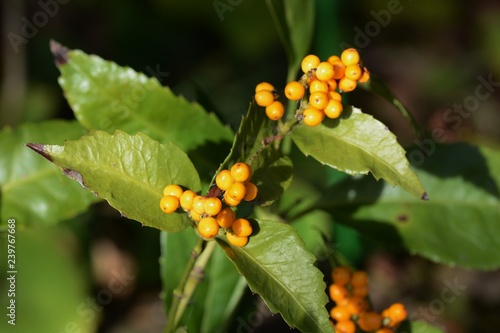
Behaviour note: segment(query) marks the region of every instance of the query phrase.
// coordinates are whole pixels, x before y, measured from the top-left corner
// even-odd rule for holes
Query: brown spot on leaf
[[[63,169],[63,173],[71,179],[72,179],[80,183],[84,189],[86,187],[83,180],[83,176],[78,171],[69,169]]]
[[[428,192],[424,192],[422,195],[421,199],[425,201],[428,201],[429,199],[427,193]]]
[[[55,62],[56,66],[64,65],[68,62],[69,58],[68,56],[69,50],[68,48],[53,40],[51,40],[50,43],[50,50],[54,57]]]
[[[408,215],[404,214],[401,214],[397,216],[397,221],[401,223],[409,222],[408,221]]]
[[[48,161],[53,162],[53,160],[51,156],[44,151],[44,149],[45,145],[43,144],[31,143],[27,143],[26,146],[42,156],[48,160]]]

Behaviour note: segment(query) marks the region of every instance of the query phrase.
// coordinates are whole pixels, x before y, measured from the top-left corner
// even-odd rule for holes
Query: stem
[[[180,302],[185,296],[183,292],[187,283],[189,277],[191,273],[195,266],[197,258],[202,254],[206,241],[201,238],[199,238],[192,251],[191,256],[189,260],[186,265],[185,269],[177,287],[174,289],[172,303],[168,312],[167,320],[167,324],[165,328],[165,333],[173,333],[177,325],[174,319],[178,310]]]
[[[195,264],[189,275],[189,277],[185,285],[182,300],[181,298],[174,319],[174,327],[176,327],[182,316],[193,294],[197,287],[204,279],[205,275],[204,270],[208,262],[212,255],[216,245],[216,241],[211,241],[207,243],[206,247],[197,259]]]

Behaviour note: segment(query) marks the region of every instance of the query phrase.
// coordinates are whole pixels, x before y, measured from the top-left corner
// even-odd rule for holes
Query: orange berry
[[[324,82],[326,82],[328,87],[328,91],[335,91],[337,87],[337,85],[338,85],[336,80],[335,79],[331,79],[327,81]]]
[[[171,195],[177,197],[179,199],[183,192],[183,190],[180,186],[175,184],[170,184],[172,185],[167,185],[163,190],[163,196],[167,196]]]
[[[327,105],[323,111],[326,116],[332,119],[335,119],[339,117],[343,110],[343,106],[342,103],[334,99],[330,99]]]
[[[168,214],[173,213],[178,208],[179,204],[179,200],[176,196],[170,195],[166,195],[168,196],[163,196],[160,201],[160,207],[163,211],[164,212]]]
[[[329,91],[328,93],[328,97],[331,99],[336,100],[340,102],[342,101],[342,95],[339,93],[335,91]]]
[[[233,179],[229,170],[222,170],[216,177],[216,184],[218,188],[224,191],[226,191],[230,186],[233,182]]]
[[[346,67],[342,61],[338,60],[331,62],[332,68],[333,66],[334,72],[333,79],[339,80],[340,79],[343,77],[344,77],[345,71],[345,67]]]
[[[285,112],[283,104],[279,101],[274,101],[274,102],[266,107],[265,111],[268,118],[274,121],[276,121],[282,118]]]
[[[271,91],[265,90],[261,90],[255,94],[255,100],[258,105],[264,107],[266,107],[270,105],[274,102],[274,95]]]
[[[300,83],[296,81],[291,81],[285,86],[285,90],[284,90],[286,98],[290,100],[300,100],[303,96],[305,92],[305,90],[304,86]]]
[[[332,271],[331,275],[333,280],[335,284],[342,286],[343,286],[347,285],[350,281],[351,277],[351,271],[348,267],[342,266],[338,267],[335,267]]]
[[[324,93],[328,92],[329,88],[328,81],[321,81],[317,79],[314,79],[309,85],[309,92],[312,93],[320,91],[318,92],[324,92]]]
[[[248,237],[246,236],[237,236],[230,232],[227,232],[226,235],[228,242],[234,246],[238,247],[242,247],[246,245],[248,242]]]
[[[375,331],[375,333],[393,333],[395,332],[391,329],[386,327],[383,327]]]
[[[234,212],[231,208],[227,207],[223,209],[222,209],[217,216],[217,221],[220,227],[226,228],[230,228],[235,220],[235,214]]]
[[[346,67],[352,65],[357,65],[361,59],[357,50],[353,48],[349,48],[347,49],[346,49],[342,52],[340,57],[342,62],[344,63]]]
[[[355,271],[352,275],[351,280],[352,281],[350,281],[353,288],[367,286],[368,284],[368,276],[366,272],[364,271]]]
[[[390,306],[388,310],[389,310],[389,317],[391,320],[391,322],[395,322],[396,324],[406,319],[407,317],[407,311],[404,305],[400,303],[395,303]]]
[[[356,287],[352,288],[352,295],[355,296],[365,297],[368,296],[369,292],[368,286],[364,286],[362,287]]]
[[[196,193],[190,190],[185,190],[181,195],[179,199],[181,207],[185,210],[191,210],[192,208],[193,200],[196,195]]]
[[[201,236],[208,239],[214,238],[218,233],[219,229],[219,226],[215,218],[211,217],[205,217],[200,220],[198,224],[198,230]]]
[[[252,226],[248,220],[243,218],[237,218],[232,225],[232,231],[234,235],[242,237],[243,236],[249,236],[251,235],[253,230]]]
[[[258,84],[255,89],[255,93],[256,93],[263,90],[272,91],[270,92],[275,91],[275,87],[269,83],[267,82],[262,82]]]
[[[363,73],[361,77],[359,78],[358,82],[360,83],[364,83],[368,82],[370,78],[370,74],[369,70],[365,67],[363,67]]]
[[[338,85],[338,89],[342,92],[349,92],[353,91],[356,87],[357,86],[357,82],[346,77],[344,77],[340,79]]]
[[[352,314],[358,314],[367,310],[369,306],[365,298],[357,296],[353,296],[346,301],[342,303],[349,311]]]
[[[316,76],[319,80],[323,81],[327,81],[333,78],[334,76],[334,69],[332,65],[330,63],[326,62],[322,62],[317,66],[316,71]]]
[[[232,184],[231,185],[226,192],[232,199],[239,201],[243,200],[246,194],[246,188],[244,184],[240,182],[236,182]]]
[[[357,323],[360,328],[364,331],[368,332],[372,331],[377,330],[381,327],[382,323],[382,319],[381,315],[375,312],[363,312],[359,314],[359,315]]]
[[[236,200],[231,197],[228,193],[229,192],[225,192],[223,196],[224,200],[225,203],[229,206],[234,207],[240,204],[241,200]]]
[[[314,68],[315,68],[320,64],[320,60],[318,56],[310,54],[304,57],[301,63],[301,68],[304,73],[306,73]]]
[[[324,118],[325,113],[321,110],[317,109],[313,107],[309,107],[304,110],[303,115],[303,122],[308,126],[316,126],[321,123]]]
[[[345,73],[345,77],[354,81],[356,81],[360,79],[363,73],[363,71],[361,67],[359,65],[355,64],[356,65],[351,65],[346,67]]]
[[[330,310],[330,317],[338,322],[346,321],[350,320],[351,315],[346,307],[342,306],[336,306]]]
[[[330,299],[337,303],[339,303],[349,298],[349,293],[345,286],[342,286],[334,283],[329,286],[329,293]]]
[[[355,323],[351,320],[345,320],[347,321],[342,321],[338,322],[335,326],[335,332],[338,333],[355,333],[356,329]]]
[[[204,205],[204,209],[205,213],[211,216],[215,216],[216,215],[221,211],[222,207],[222,203],[220,199],[216,197],[210,197],[205,200]]]
[[[242,199],[245,201],[251,201],[255,199],[258,193],[258,189],[256,185],[250,182],[246,182],[245,185],[246,190],[246,194],[244,198]]]
[[[327,106],[329,99],[327,94],[323,92],[315,92],[311,94],[310,93],[309,102],[309,106],[322,110]]]
[[[236,182],[245,182],[251,179],[252,174],[252,170],[251,166],[243,162],[240,162],[236,163],[231,167],[230,172],[232,179]]]

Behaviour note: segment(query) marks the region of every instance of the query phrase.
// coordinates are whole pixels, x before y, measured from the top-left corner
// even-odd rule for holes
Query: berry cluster
[[[221,228],[223,229],[229,242],[233,245],[241,247],[246,245],[249,237],[253,232],[251,224],[247,219],[241,218],[236,219],[236,215],[231,207],[235,207],[242,201],[251,201],[256,198],[258,191],[257,186],[250,181],[252,173],[251,167],[247,163],[240,162],[233,165],[230,170],[222,170],[216,177],[216,185],[223,192],[222,197],[223,201],[217,196],[201,196],[190,190],[183,190],[180,186],[175,184],[167,185],[163,191],[163,196],[160,202],[160,208],[167,214],[175,212],[180,207],[189,214],[192,220],[196,223],[199,234],[206,239],[211,239],[218,235]]]
[[[333,269],[332,274],[333,283],[329,287],[329,292],[330,298],[337,304],[330,310],[330,314],[335,331],[341,333],[356,333],[356,326],[363,332],[388,333],[394,333],[395,328],[407,317],[407,312],[403,304],[397,303],[393,304],[380,314],[370,309],[367,299],[368,293],[368,278],[366,272],[362,271],[353,271],[347,267],[340,266]]]
[[[315,126],[322,122],[325,116],[334,119],[339,117],[343,110],[341,93],[353,91],[357,87],[357,83],[363,83],[369,80],[370,74],[367,68],[362,66],[358,51],[353,48],[348,48],[342,52],[340,57],[335,55],[330,56],[327,60],[322,62],[318,56],[311,54],[304,57],[301,63],[301,68],[304,73],[299,81],[293,81],[288,83],[285,88],[284,93],[287,99],[293,101],[302,101],[297,115],[307,126]],[[257,104],[266,108],[266,115],[272,120],[279,120],[284,114],[284,108],[282,103],[277,101],[278,95],[276,90],[270,83],[262,82],[255,88],[255,100]],[[304,100],[305,93],[308,92],[308,98]]]

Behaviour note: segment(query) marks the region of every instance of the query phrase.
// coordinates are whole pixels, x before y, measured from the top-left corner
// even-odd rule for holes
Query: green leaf
[[[399,333],[444,333],[445,331],[430,324],[426,322],[422,321],[405,321],[397,328],[396,332]]]
[[[377,180],[383,178],[393,186],[398,185],[418,198],[426,199],[427,195],[420,181],[411,168],[405,154],[405,150],[400,146],[395,137],[384,124],[375,119],[370,115],[362,113],[359,109],[353,108],[344,110],[343,116],[339,119],[326,121],[315,127],[306,126],[302,124],[295,127],[290,135],[298,147],[306,156],[310,155],[320,162],[336,169],[347,173],[351,175],[372,173]]]
[[[300,63],[309,50],[313,38],[315,11],[315,1],[307,0],[268,0],[267,4],[276,26],[277,31],[287,54],[289,64],[288,81],[294,80],[300,67]]]
[[[444,163],[454,164],[456,169],[448,169],[454,172],[446,177],[435,168],[436,175],[419,169],[418,175],[426,185],[432,199],[426,202],[417,199],[409,195],[399,188],[392,188],[386,184],[374,182],[369,176],[358,179],[350,179],[333,188],[330,194],[326,194],[319,206],[329,211],[337,221],[354,227],[367,236],[391,246],[397,245],[406,247],[413,253],[419,254],[437,262],[476,269],[494,269],[500,267],[500,239],[496,236],[500,231],[500,199],[490,185],[489,172],[483,173],[480,179],[470,166],[469,161],[459,162],[465,156],[469,156],[471,152],[463,151],[448,163],[440,157],[449,155],[450,150],[456,151],[455,147],[443,147],[444,152],[438,151],[432,157],[431,165],[440,160]],[[484,166],[480,160],[476,160],[476,170],[482,170]]]
[[[86,132],[77,122],[55,121],[48,121],[35,124],[25,124],[15,129],[5,128],[0,132],[0,185],[1,191],[0,200],[1,216],[0,224],[5,226],[8,218],[16,218],[18,226],[49,225],[71,218],[87,209],[89,205],[98,200],[95,196],[81,188],[81,186],[63,176],[59,168],[46,162],[42,157],[35,154],[25,147],[25,143],[38,141],[53,144],[62,144],[67,139],[77,139]]]
[[[215,250],[205,270],[205,276],[202,283],[198,286],[179,324],[188,328],[190,333],[200,333],[223,332],[246,287],[245,280],[240,276],[231,263],[220,249]],[[185,265],[198,238],[195,232],[189,228],[179,233],[161,233],[161,241],[162,255],[160,260],[162,276],[165,309],[170,308],[173,292],[181,278]]]
[[[37,144],[29,144],[31,148],[61,168],[67,176],[77,181],[100,197],[108,201],[110,205],[120,211],[122,215],[140,222],[147,226],[157,228],[161,230],[174,232],[182,230],[191,224],[190,220],[185,213],[164,214],[159,206],[163,188],[169,184],[178,184],[197,192],[200,188],[200,182],[197,172],[186,154],[172,143],[161,144],[141,133],[132,136],[118,130],[112,135],[102,131],[96,131],[93,135],[85,136],[76,141],[67,141],[64,146]]]
[[[291,159],[282,155],[279,144],[282,138],[276,135],[276,130],[273,123],[269,119],[262,108],[251,102],[250,107],[242,121],[239,129],[235,136],[231,150],[225,161],[221,165],[218,172],[226,168],[230,168],[234,163],[243,161],[249,164],[253,170],[252,182],[258,186],[259,192],[255,202],[261,205],[269,204],[281,195],[291,183],[293,169]]]
[[[112,133],[117,129],[122,130],[130,134],[141,132],[160,142],[165,143],[171,141],[185,151],[189,151],[209,141],[215,142],[232,141],[232,132],[229,127],[224,126],[214,115],[206,112],[199,104],[190,102],[181,97],[175,96],[168,87],[163,87],[156,78],[151,78],[128,67],[123,67],[94,55],[88,55],[79,50],[71,51],[52,41],[51,47],[61,73],[59,83],[63,89],[66,97],[79,122],[88,129],[98,129]],[[160,71],[158,65],[154,71],[159,71],[159,75],[165,77],[168,73]],[[151,67],[145,70],[152,71]]]
[[[418,137],[422,139],[423,134],[418,124],[415,119],[409,111],[405,106],[392,92],[389,88],[384,81],[372,74],[371,73],[369,82],[358,85],[362,88],[380,96],[395,106],[398,111],[404,116],[413,128]]]
[[[247,245],[241,248],[230,245],[222,238],[217,240],[229,258],[246,279],[249,286],[252,291],[259,294],[273,313],[279,312],[287,323],[292,327],[296,327],[304,332],[333,332],[325,306],[327,299],[325,291],[326,286],[321,273],[314,265],[315,257],[305,249],[304,242],[300,238],[294,228],[288,225],[271,221],[254,221],[254,232]]]

